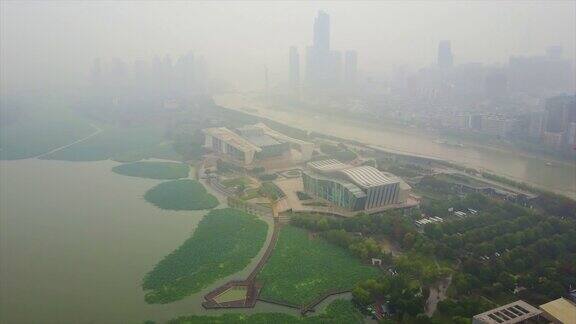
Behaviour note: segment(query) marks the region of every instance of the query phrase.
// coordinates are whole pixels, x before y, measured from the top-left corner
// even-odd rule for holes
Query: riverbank
[[[226,108],[242,112],[246,114],[269,119],[279,123],[287,124],[302,130],[359,142],[393,153],[418,156],[433,159],[439,159],[481,171],[495,174],[509,178],[519,182],[525,182],[535,187],[565,195],[572,198],[576,198],[576,182],[572,179],[576,178],[576,163],[572,164],[559,161],[550,166],[549,159],[502,149],[479,146],[466,146],[462,147],[445,145],[434,142],[435,136],[427,134],[420,130],[406,129],[399,130],[395,127],[380,127],[376,125],[368,126],[363,122],[341,118],[333,115],[320,115],[300,110],[289,111],[283,110],[275,110],[240,94],[219,95],[214,98],[216,103]]]

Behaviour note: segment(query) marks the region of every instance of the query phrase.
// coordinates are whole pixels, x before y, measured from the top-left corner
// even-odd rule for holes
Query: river
[[[0,161],[0,323],[140,323],[149,319],[159,321],[190,314],[218,314],[229,310],[205,310],[201,307],[202,295],[231,278],[244,277],[257,260],[241,272],[215,283],[203,291],[177,302],[165,305],[149,305],[144,302],[144,294],[140,286],[143,276],[163,257],[183,243],[190,235],[206,212],[163,211],[149,204],[143,198],[144,193],[160,181],[118,175],[109,170],[118,163],[110,161],[90,162],[75,162],[29,159],[28,160]],[[242,312],[281,312],[297,314],[296,310],[259,302],[255,308]]]
[[[215,102],[224,107],[239,110],[306,130],[358,141],[379,147],[392,152],[408,154],[440,159],[502,175],[520,181],[576,198],[576,162],[557,161],[522,152],[475,145],[468,145],[461,147],[436,143],[437,136],[420,130],[388,125],[369,124],[344,118],[336,115],[321,115],[317,112],[312,112],[299,109],[274,109],[253,98],[254,96],[243,94],[228,94],[215,96]]]

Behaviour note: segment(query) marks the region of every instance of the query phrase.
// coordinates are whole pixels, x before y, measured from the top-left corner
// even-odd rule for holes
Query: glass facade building
[[[338,179],[329,178],[319,174],[311,172],[303,172],[302,178],[303,176],[304,191],[313,195],[313,196],[327,200],[343,208],[354,210],[362,210],[365,204],[367,196],[360,188],[352,183]]]
[[[315,197],[323,199],[343,208],[356,211],[363,210],[374,210],[388,205],[400,203],[401,197],[400,179],[388,174],[386,174],[372,167],[366,166],[353,167],[342,163],[336,160],[323,160],[308,163],[308,170],[303,173],[303,177],[304,191]]]

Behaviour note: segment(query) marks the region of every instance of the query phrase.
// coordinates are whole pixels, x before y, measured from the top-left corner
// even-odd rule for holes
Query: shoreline
[[[576,199],[576,191],[568,189],[554,189],[544,185],[538,184],[533,181],[522,179],[504,172],[485,167],[478,167],[452,159],[445,157],[440,157],[423,153],[415,153],[410,151],[382,146],[382,145],[367,143],[361,140],[352,138],[345,138],[341,136],[333,135],[317,130],[311,130],[297,126],[292,126],[275,118],[265,115],[260,111],[263,109],[262,104],[251,104],[255,107],[237,106],[232,106],[219,100],[214,100],[216,105],[224,109],[231,110],[255,117],[260,119],[269,120],[282,125],[307,132],[311,132],[346,142],[346,141],[355,142],[364,146],[389,153],[402,155],[445,162],[454,164],[460,167],[473,168],[481,172],[487,172],[499,176],[507,178],[512,181],[527,184],[536,190],[549,192],[561,195],[572,199]],[[570,168],[573,165],[567,161],[558,160],[553,157],[545,157],[518,150],[513,150],[514,154],[543,161],[551,161]],[[511,151],[504,148],[474,144],[469,144],[467,148],[479,148],[500,153],[508,153]],[[395,126],[392,130],[415,136],[436,135],[419,131],[413,132],[405,129],[397,130]],[[361,126],[362,122],[357,119],[348,121],[356,126]],[[377,131],[374,124],[370,123],[369,128]],[[274,110],[284,113],[288,113],[285,109]],[[325,116],[329,118],[334,118],[331,116]],[[213,98],[218,98],[218,95]]]

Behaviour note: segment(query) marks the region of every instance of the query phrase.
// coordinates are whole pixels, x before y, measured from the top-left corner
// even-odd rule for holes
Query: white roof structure
[[[304,141],[299,139],[293,138],[269,128],[268,126],[263,123],[258,123],[251,126],[252,127],[262,129],[264,133],[274,138],[288,142],[290,142],[296,144],[308,146],[314,146],[314,144],[309,142]]]
[[[248,152],[252,151],[256,152],[260,152],[261,148],[251,143],[236,133],[232,131],[225,127],[217,127],[213,128],[204,129],[203,132],[211,136],[229,144],[230,145],[243,152]]]
[[[350,178],[354,182],[360,186],[366,188],[384,185],[399,182],[399,180],[391,178],[387,176],[383,173],[375,168],[370,166],[360,166],[341,170],[341,172]]]
[[[362,166],[354,167],[334,159],[328,159],[319,161],[309,162],[308,166],[317,171],[324,173],[331,173],[335,172],[343,175],[357,185],[365,189],[400,182],[400,179],[386,174],[371,166]]]
[[[350,168],[351,166],[345,164],[335,159],[329,159],[325,160],[317,161],[307,163],[309,164],[307,165],[317,171],[324,172],[328,172]]]
[[[576,305],[566,299],[561,297],[561,298],[555,300],[539,306],[541,310],[545,311],[545,316],[549,317],[550,320],[554,320],[558,321],[562,323],[572,324],[576,323]]]
[[[473,319],[473,324],[509,324],[518,323],[543,313],[540,310],[521,300],[519,300],[514,302],[488,311],[474,316]]]

